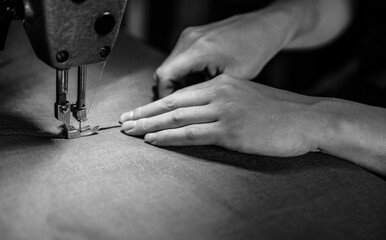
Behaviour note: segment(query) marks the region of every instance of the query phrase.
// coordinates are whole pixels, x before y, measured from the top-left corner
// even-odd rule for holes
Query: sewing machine
[[[93,135],[99,130],[99,126],[81,126],[87,120],[86,107],[86,89],[87,65],[106,61],[114,45],[119,30],[127,0],[0,0],[0,50],[4,49],[8,30],[12,20],[24,20],[23,25],[37,57],[51,67],[56,69],[56,90],[55,117],[63,123],[63,132],[66,138],[70,139]],[[77,103],[70,103],[67,99],[69,70],[73,67],[78,67]],[[79,123],[78,127],[71,126],[71,120],[72,116]]]

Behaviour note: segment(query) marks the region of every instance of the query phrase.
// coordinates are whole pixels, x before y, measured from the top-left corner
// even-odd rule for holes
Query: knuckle
[[[225,97],[230,95],[231,94],[235,91],[235,87],[229,82],[219,82],[218,86],[215,89],[215,96],[220,97]]]
[[[230,84],[229,85],[233,84],[234,80],[233,82],[230,76],[229,78],[229,76],[225,74],[222,74],[216,77],[212,80],[215,86],[216,84],[216,87],[220,87],[226,84]]]
[[[170,96],[168,96],[162,99],[163,106],[164,105],[167,109],[172,110],[176,108],[177,104],[176,105],[176,100],[172,97]]]
[[[149,129],[149,124],[147,120],[143,119],[139,120],[138,119],[137,125],[140,129],[142,131],[147,132],[150,128]]]
[[[218,87],[219,91],[221,91],[227,93],[232,91],[234,87],[233,86],[232,84],[225,82]]]
[[[193,50],[196,50],[205,51],[205,54],[207,54],[206,51],[210,51],[213,52],[214,48],[217,45],[212,43],[216,42],[215,41],[215,39],[212,39],[214,38],[206,35],[202,35],[204,36],[197,37],[193,46],[192,47]]]
[[[172,122],[176,124],[178,124],[184,121],[184,111],[182,109],[178,109],[174,111],[172,115]]]
[[[233,84],[235,81],[235,79],[234,79],[228,75],[224,74],[218,77],[219,82],[224,83]]]
[[[181,38],[186,38],[184,39],[189,38],[187,39],[191,38],[195,38],[200,35],[200,34],[197,27],[188,27],[186,28],[185,28],[181,34]]]
[[[195,141],[193,140],[197,139],[198,134],[198,130],[197,127],[193,127],[193,126],[191,127],[187,127],[185,130],[185,135],[186,139],[190,141]]]
[[[136,108],[133,113],[133,116],[136,118],[142,118],[146,116],[147,112],[145,108],[141,107],[137,108]]]

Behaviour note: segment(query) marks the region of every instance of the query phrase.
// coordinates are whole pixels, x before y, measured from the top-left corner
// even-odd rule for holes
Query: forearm
[[[287,35],[285,40],[284,49],[305,48],[315,47],[327,43],[336,37],[348,26],[352,16],[353,9],[352,0],[278,0],[275,3],[263,10],[267,15],[280,13],[286,15],[287,21],[285,26]]]
[[[323,99],[313,106],[313,109],[316,114],[314,117],[315,126],[319,128],[319,133],[316,137],[320,151],[322,151],[348,160],[380,174],[386,176],[386,109],[378,108],[343,100],[333,99]]]

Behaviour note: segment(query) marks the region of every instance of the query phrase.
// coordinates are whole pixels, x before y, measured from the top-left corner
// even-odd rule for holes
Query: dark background
[[[385,75],[385,42],[386,20],[384,16],[386,14],[384,1],[358,1],[355,11],[355,18],[350,27],[334,42],[314,50],[284,52],[275,57],[265,68],[255,81],[275,87],[309,95],[335,97],[348,99],[379,106],[386,106],[385,90],[386,86]],[[170,52],[176,42],[181,31],[188,26],[196,26],[223,19],[238,14],[257,10],[269,4],[270,0],[161,0],[129,0],[126,24],[133,28],[137,28],[137,35],[153,46],[166,53]],[[140,25],[138,32],[138,26],[133,26],[133,21]]]

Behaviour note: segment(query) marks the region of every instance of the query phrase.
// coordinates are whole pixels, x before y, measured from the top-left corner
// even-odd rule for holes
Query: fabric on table
[[[386,239],[386,183],[382,179],[355,165],[327,155],[314,153],[295,158],[274,158],[236,153],[215,147],[158,148],[145,143],[143,139],[130,137],[120,133],[119,129],[107,129],[91,137],[69,140],[60,138],[59,122],[53,118],[53,109],[55,86],[54,72],[36,59],[20,27],[16,25],[12,27],[6,51],[1,53],[0,68],[0,239],[188,239]],[[152,72],[163,57],[134,39],[121,35],[106,67],[102,80],[98,80],[100,66],[90,67],[88,101],[92,98],[92,91],[97,89],[89,115],[90,123],[107,127],[116,125],[118,117],[122,112],[149,102],[151,98]],[[75,89],[71,87],[71,92],[75,94]]]

